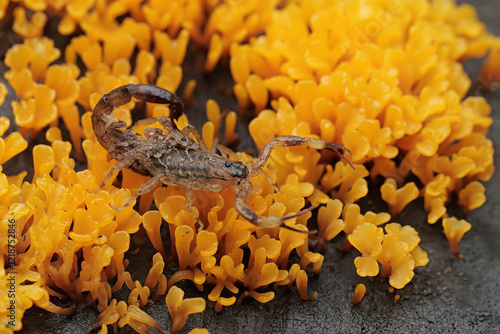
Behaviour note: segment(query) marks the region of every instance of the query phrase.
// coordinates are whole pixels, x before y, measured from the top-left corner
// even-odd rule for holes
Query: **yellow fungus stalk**
[[[363,284],[358,284],[355,289],[355,291],[351,302],[351,306],[354,306],[360,303],[363,298],[366,292],[366,286]]]

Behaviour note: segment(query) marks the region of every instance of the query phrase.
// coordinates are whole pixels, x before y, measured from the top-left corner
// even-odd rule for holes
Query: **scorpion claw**
[[[293,231],[301,233],[314,234],[318,231],[315,230],[311,231],[306,231],[298,229],[288,225],[284,224],[285,220],[297,217],[302,215],[313,210],[319,206],[314,205],[307,208],[296,213],[280,217],[271,216],[267,217],[256,224],[257,225],[264,228],[282,227]]]
[[[308,146],[319,150],[327,150],[333,152],[343,160],[349,164],[353,169],[355,169],[354,165],[343,155],[343,151],[347,151],[348,153],[352,155],[352,152],[348,149],[340,145],[324,141],[320,139],[314,138],[306,138]]]

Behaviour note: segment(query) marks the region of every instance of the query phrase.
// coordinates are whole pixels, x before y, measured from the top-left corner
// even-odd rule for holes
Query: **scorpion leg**
[[[114,209],[114,210],[118,212],[131,205],[139,196],[147,193],[151,191],[160,181],[161,175],[156,175],[158,176],[153,177],[138,189],[138,191],[133,194],[121,207],[117,208],[113,205],[110,206]]]
[[[163,130],[155,127],[146,128],[143,132],[144,136],[150,141],[155,142],[157,138],[165,138],[169,136],[173,137],[177,143],[180,143],[186,148],[198,149],[197,144],[187,135],[192,132],[196,139],[199,143],[199,147],[203,150],[206,150],[206,146],[197,130],[191,125],[189,125],[181,131],[177,128],[173,128],[171,122],[170,118],[163,116],[159,117],[150,118],[137,121],[131,128],[130,130],[134,130],[141,126],[146,126],[151,125],[157,122],[164,127]],[[166,135],[163,133],[165,130],[169,133]],[[160,141],[163,139],[159,139]]]
[[[160,124],[164,126],[164,130],[169,131],[169,135],[174,136],[174,138],[186,148],[198,149],[207,150],[206,146],[199,133],[194,126],[189,124],[181,131],[177,128],[172,128],[169,117],[161,116],[157,118],[157,119]],[[196,144],[189,135],[189,133],[192,133],[198,143]]]
[[[342,146],[315,138],[308,138],[293,136],[282,136],[273,138],[273,139],[265,145],[258,159],[256,164],[252,166],[251,173],[255,175],[257,173],[265,166],[270,157],[273,150],[278,147],[305,146],[321,150],[328,150],[334,152],[338,156],[345,161],[354,169],[353,164],[343,155],[342,150],[351,153],[348,149]]]
[[[109,181],[114,173],[120,171],[129,167],[135,160],[135,158],[131,157],[126,159],[118,161],[117,164],[113,165],[111,168],[103,181],[100,186],[94,193],[97,193],[104,188],[104,187]]]
[[[163,129],[169,131],[169,133],[173,133],[180,142],[184,136],[186,137],[192,134],[198,143],[201,149],[205,151],[207,150],[206,145],[202,138],[201,134],[198,131],[193,125],[189,124],[182,130],[178,130],[178,127],[172,128],[172,127],[170,118],[163,116],[152,118],[138,121],[136,124],[141,123],[140,125],[146,125],[153,124],[156,122],[158,122],[165,127]],[[134,124],[133,129],[137,126]]]
[[[295,218],[316,208],[318,206],[312,206],[297,213],[292,214],[280,217],[269,216],[264,219],[260,218],[255,211],[254,211],[246,204],[249,200],[250,194],[252,193],[253,187],[250,181],[246,180],[242,183],[242,187],[237,191],[235,201],[235,208],[240,215],[247,220],[253,224],[260,227],[265,228],[271,228],[280,227],[286,228],[290,230],[302,233],[314,233],[317,231],[312,231],[308,232],[296,229],[292,227],[285,225],[284,222],[288,219]]]
[[[150,141],[155,143],[156,139],[161,137],[162,135],[163,137],[163,130],[156,128],[145,128],[143,132],[144,136]]]
[[[272,150],[278,147],[286,147],[306,145],[313,148],[323,150],[330,150],[343,159],[353,168],[355,168],[350,161],[343,156],[342,150],[350,151],[342,146],[324,141],[316,138],[306,138],[294,136],[281,136],[273,139],[265,145],[256,163],[251,167],[250,174],[252,176],[262,172],[271,155]],[[266,227],[276,227],[281,226],[299,232],[304,232],[283,224],[285,220],[296,217],[309,211],[313,210],[316,206],[312,206],[297,213],[281,217],[268,217],[263,220],[246,204],[248,196],[252,188],[252,184],[247,180],[242,186],[236,194],[235,205],[238,212],[246,219],[257,226]]]
[[[182,132],[185,136],[189,136],[189,134],[192,134],[198,143],[198,144],[203,151],[207,151],[208,150],[204,141],[202,138],[201,134],[198,131],[193,125],[189,124],[182,130]]]
[[[187,187],[186,190],[185,198],[186,208],[189,213],[197,220],[200,226],[197,231],[201,231],[203,229],[204,225],[199,217],[193,209],[192,210],[193,199],[194,193],[192,188]]]
[[[240,160],[240,159],[236,153],[230,149],[222,145],[218,144],[216,147],[222,155],[228,158],[230,158],[234,160]]]

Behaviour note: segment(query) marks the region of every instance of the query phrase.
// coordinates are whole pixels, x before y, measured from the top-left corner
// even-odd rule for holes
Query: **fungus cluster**
[[[18,97],[11,105],[18,132],[9,131],[9,118],[0,118],[0,305],[9,305],[9,279],[15,277],[17,317],[11,321],[5,307],[0,308],[0,330],[21,330],[23,313],[33,305],[64,316],[75,312],[78,304],[96,304],[100,313],[92,329],[102,333],[128,325],[140,333],[165,332],[164,323],[147,315],[148,301],[159,301],[166,294],[164,306],[171,316],[170,332],[181,330],[190,314],[204,311],[207,302],[201,298],[186,298],[177,283],[186,279],[200,290],[207,289],[210,303],[218,312],[249,297],[261,303],[270,302],[280,286],[295,287],[303,300],[318,297],[307,289],[308,276],[319,273],[325,259],[321,252],[339,233],[345,237],[343,252],[353,247],[362,254],[353,262],[359,276],[381,276],[399,290],[412,280],[415,268],[429,261],[414,227],[394,222],[406,205],[421,196],[431,224],[441,222],[454,256],[460,257],[457,244],[472,224],[451,216],[446,207],[455,197],[465,213],[481,206],[485,200],[483,182],[490,180],[494,170],[492,142],[485,137],[492,122],[490,105],[482,97],[464,97],[471,84],[461,65],[465,59],[489,54],[480,73],[499,80],[500,39],[488,33],[470,5],[456,6],[451,0],[411,0],[392,6],[381,0],[357,1],[297,0],[293,1],[232,1],[88,0],[84,1],[18,0],[0,2],[0,18],[12,15],[12,31],[24,40],[8,49],[4,62],[8,69],[4,76]],[[285,222],[296,230],[308,232],[314,227],[318,233],[311,235],[281,228],[258,228],[239,216],[234,207],[235,191],[226,188],[218,192],[194,191],[193,208],[204,227],[187,211],[184,188],[166,185],[140,197],[137,206],[115,211],[149,179],[126,170],[94,194],[115,162],[97,141],[91,125],[91,112],[102,95],[123,84],[154,84],[175,93],[183,78],[182,66],[190,42],[207,49],[204,71],[226,66],[234,81],[233,92],[241,112],[256,110],[248,129],[259,150],[275,136],[290,135],[314,137],[346,146],[352,153],[354,169],[314,149],[299,147],[276,149],[264,173],[251,178],[255,190],[249,206],[261,217],[293,214],[311,205],[317,206],[317,226],[309,223],[311,211]],[[209,149],[219,141],[228,146],[238,141],[236,111],[223,112],[215,100],[206,102],[207,121],[200,131]],[[131,236],[142,230],[156,250],[148,276],[143,283],[128,270]],[[35,145],[32,151],[34,178],[26,180],[26,171],[4,169],[2,164],[28,148],[27,135]],[[378,186],[390,213],[365,211],[356,202],[367,195],[369,183]],[[43,32],[48,21],[58,19],[58,34],[72,36],[62,51]],[[132,126],[133,101],[114,110],[116,117]],[[169,107],[147,104],[146,117],[169,116]],[[189,80],[183,93],[187,104],[196,99],[196,82]],[[362,283],[356,289],[352,304],[359,303],[367,289]],[[122,288],[130,290],[127,300],[117,300],[115,293]],[[165,265],[175,264],[178,270],[168,278],[164,272]],[[239,151],[236,157],[250,165],[255,159]],[[0,82],[0,105],[5,101],[8,87]],[[190,122],[184,114],[176,125],[182,129]],[[83,169],[75,169],[75,158],[87,162]],[[58,127],[62,118],[70,141]],[[10,240],[15,240],[15,253],[9,253]],[[190,333],[208,333],[207,329],[193,329]],[[48,144],[36,143],[44,135]]]

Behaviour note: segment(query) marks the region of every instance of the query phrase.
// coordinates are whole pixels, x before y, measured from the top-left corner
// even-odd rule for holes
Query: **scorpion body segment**
[[[201,175],[203,176],[203,182],[208,185],[222,181],[229,183],[238,182],[238,178],[246,178],[249,173],[248,168],[239,161],[234,161],[228,160],[221,156],[209,151],[193,150],[180,150],[174,147],[157,159],[153,159],[153,164],[155,171],[168,173],[171,176],[179,179],[178,183],[183,186],[188,187],[193,180],[199,180]],[[209,186],[199,185],[193,190],[211,190]]]
[[[141,195],[150,191],[160,182],[170,185],[186,187],[186,208],[198,220],[201,229],[203,225],[191,207],[193,199],[193,190],[221,191],[225,186],[236,190],[235,208],[241,216],[256,225],[263,227],[276,227],[281,226],[294,229],[284,225],[284,221],[311,210],[313,206],[300,212],[282,217],[268,217],[262,220],[248,205],[254,189],[249,177],[263,172],[263,168],[268,161],[274,148],[305,145],[318,149],[330,150],[353,166],[343,155],[344,147],[318,139],[289,136],[276,137],[266,144],[256,162],[249,166],[240,161],[226,158],[235,155],[229,149],[219,146],[220,155],[207,149],[198,131],[189,125],[180,131],[174,121],[183,114],[183,106],[180,100],[172,93],[156,86],[128,84],[117,88],[104,95],[97,104],[92,115],[92,125],[98,141],[118,163],[111,168],[98,190],[102,189],[110,180],[114,172],[129,168],[137,173],[151,177],[119,210],[130,205]],[[114,109],[131,101],[132,97],[147,102],[170,104],[170,117],[163,116],[139,121],[130,129],[126,129],[126,123],[112,120]],[[144,125],[156,123],[160,123],[165,129],[146,128],[141,136],[132,130],[140,123]],[[191,134],[196,140],[192,139]]]

